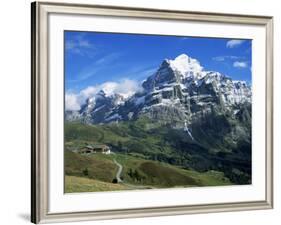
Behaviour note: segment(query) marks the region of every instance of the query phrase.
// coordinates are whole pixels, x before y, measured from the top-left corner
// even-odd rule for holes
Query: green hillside
[[[74,176],[85,177],[102,181],[107,182],[112,182],[112,181],[115,177],[116,171],[117,173],[117,168],[115,164],[111,160],[107,159],[100,159],[102,158],[97,159],[96,157],[91,157],[85,156],[66,150],[65,153],[65,174],[67,175]]]
[[[75,152],[87,144],[105,144],[109,146],[113,152],[139,159],[150,160],[176,166],[186,170],[196,171],[202,173],[206,173],[209,171],[217,171],[223,173],[232,183],[239,184],[247,184],[251,183],[251,150],[249,143],[241,140],[236,140],[236,144],[230,144],[229,135],[235,135],[233,132],[227,133],[229,129],[220,130],[216,127],[216,133],[207,131],[211,124],[205,126],[203,121],[193,131],[194,135],[201,138],[194,141],[181,129],[174,129],[169,126],[154,122],[146,118],[141,118],[135,121],[125,121],[118,124],[114,123],[98,125],[88,125],[77,123],[65,123],[65,145],[67,149]],[[235,127],[240,133],[239,124],[235,124],[232,120],[219,116],[214,119],[216,125],[221,120],[230,127]],[[210,141],[214,138],[221,141]]]
[[[65,192],[67,193],[84,192],[88,192],[107,191],[112,191],[125,190],[130,189],[125,186],[121,184],[114,184],[97,180],[87,178],[83,177],[71,176],[65,176]]]
[[[184,169],[164,163],[135,157],[123,154],[114,154],[106,155],[99,153],[86,155],[82,155],[66,150],[65,153],[65,172],[66,176],[65,187],[65,192],[103,191],[113,190],[142,189],[179,187],[202,186],[227,185],[232,183],[220,172],[211,171],[203,173]],[[116,184],[114,181],[118,167],[113,161],[114,159],[123,166],[121,177],[124,183]],[[80,177],[83,180],[79,180]]]

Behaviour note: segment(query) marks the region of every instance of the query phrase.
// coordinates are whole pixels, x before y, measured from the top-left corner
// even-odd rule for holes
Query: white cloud
[[[109,54],[97,59],[92,63],[86,67],[82,69],[78,74],[77,72],[77,78],[70,80],[67,81],[69,82],[77,82],[85,80],[95,75],[105,68],[112,65],[110,64],[117,58],[122,54],[115,52],[110,54]]]
[[[134,80],[126,79],[124,79],[119,82],[106,82],[102,84],[93,86],[90,86],[82,90],[78,93],[77,94],[73,93],[66,93],[65,96],[65,109],[68,110],[80,110],[81,106],[84,104],[87,99],[93,97],[101,90],[103,90],[107,96],[110,96],[114,94],[119,94],[127,98],[133,95],[134,93],[142,91],[142,87],[141,87],[140,83]]]
[[[235,61],[233,64],[234,67],[239,68],[247,68],[248,67],[248,63],[243,61]]]
[[[115,60],[119,57],[120,57],[121,54],[117,52],[112,52],[114,53],[111,53],[100,58],[95,61],[95,65],[102,65],[110,63]]]
[[[211,58],[215,61],[216,61],[220,62],[225,60],[225,57],[223,56],[218,56]]]
[[[73,111],[81,109],[80,108],[80,103],[78,101],[78,96],[75,94],[70,93],[66,93],[65,96],[65,110],[69,110]]]
[[[142,88],[138,82],[134,80],[126,79],[124,79],[119,82],[106,82],[100,85],[99,85],[92,87],[98,91],[96,93],[101,90],[103,90],[106,94],[108,96],[115,94],[119,94],[127,98],[133,95],[133,94],[142,90]],[[90,87],[86,88],[89,89]]]
[[[122,95],[127,98],[128,97],[132,96],[134,93],[142,91],[142,88],[139,83],[133,80],[127,79],[125,79],[119,83],[111,83],[111,86],[107,84],[102,88],[106,91],[109,91],[110,88],[112,94],[115,93],[121,94]]]
[[[141,71],[136,72],[136,75],[135,76],[139,78],[137,79],[144,78],[148,78],[146,77],[150,76],[155,73],[156,70],[157,72],[157,67],[151,67],[147,69],[145,69]]]
[[[218,56],[211,58],[215,61],[222,62],[222,61],[229,60],[236,60],[241,58],[243,57],[234,56],[230,55],[227,55],[223,56]]]
[[[92,56],[91,55],[94,53],[91,51],[95,50],[95,46],[91,43],[84,37],[86,36],[82,34],[74,36],[71,40],[66,40],[65,43],[65,47],[66,51],[76,54]]]
[[[227,41],[226,46],[228,48],[232,48],[236,47],[240,45],[244,42],[244,40],[240,40],[236,39],[237,40],[233,40]]]
[[[96,94],[99,90],[96,86],[90,86],[80,91],[80,93],[81,97],[86,98],[87,98]]]

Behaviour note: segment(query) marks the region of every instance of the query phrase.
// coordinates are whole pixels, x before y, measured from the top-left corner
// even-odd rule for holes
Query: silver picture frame
[[[31,36],[32,50],[32,90],[32,125],[31,174],[32,179],[31,188],[31,222],[37,223],[75,221],[108,219],[142,217],[187,214],[248,210],[269,209],[273,208],[273,18],[269,16],[239,15],[202,12],[175,11],[158,9],[142,8],[132,8],[112,6],[72,4],[40,2],[33,2],[31,6],[31,23],[32,31]],[[48,100],[49,93],[48,80],[48,15],[52,13],[74,15],[93,15],[121,17],[145,18],[150,19],[155,18],[160,19],[180,21],[192,21],[225,23],[243,25],[243,24],[264,26],[266,30],[266,55],[265,59],[266,69],[266,119],[266,127],[265,136],[266,144],[265,149],[266,171],[265,192],[266,199],[262,201],[253,201],[237,203],[219,203],[198,205],[170,206],[150,208],[124,209],[117,210],[95,211],[53,213],[49,213],[48,208],[49,201],[48,192]]]

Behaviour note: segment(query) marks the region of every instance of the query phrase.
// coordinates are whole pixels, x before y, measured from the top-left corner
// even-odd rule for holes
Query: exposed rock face
[[[235,81],[219,72],[211,71],[205,71],[198,61],[186,55],[181,55],[173,60],[164,60],[160,65],[157,71],[146,79],[142,84],[143,90],[132,95],[123,96],[115,93],[108,93],[102,90],[97,94],[86,101],[79,111],[65,111],[65,117],[66,121],[78,121],[88,124],[98,124],[122,121],[131,121],[128,126],[144,121],[146,126],[144,132],[149,135],[157,135],[161,133],[163,141],[157,149],[158,153],[145,152],[154,159],[153,153],[159,159],[164,158],[162,151],[166,145],[170,146],[173,150],[166,162],[201,171],[214,170],[222,171],[235,183],[251,184],[251,88],[245,81]],[[137,143],[134,147],[140,146]]]
[[[166,59],[162,62],[157,71],[146,79],[142,84],[144,90],[140,93],[136,93],[132,96],[128,98],[117,94],[112,94],[108,96],[102,89],[98,94],[91,98],[82,106],[80,111],[66,112],[66,120],[69,121],[79,120],[85,123],[91,124],[106,123],[114,121],[129,120],[133,120],[142,116],[146,116],[158,122],[167,123],[174,123],[175,126],[183,126],[185,120],[189,125],[206,115],[215,113],[218,114],[227,114],[234,118],[243,113],[242,110],[245,104],[251,104],[251,88],[245,81],[233,81],[232,79],[214,71],[205,71],[198,61],[184,54],[183,54],[172,60]]]

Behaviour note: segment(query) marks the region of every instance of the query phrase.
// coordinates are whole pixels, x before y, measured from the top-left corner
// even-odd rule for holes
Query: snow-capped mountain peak
[[[84,122],[91,124],[134,119],[141,115],[145,115],[154,119],[162,120],[191,121],[196,119],[200,115],[212,112],[215,108],[220,111],[227,110],[231,112],[239,109],[240,105],[251,103],[251,88],[245,81],[235,81],[221,73],[214,71],[207,71],[203,69],[198,60],[192,58],[185,54],[182,54],[174,59],[167,59],[163,60],[158,69],[142,83],[142,89],[138,89],[130,83],[125,83],[121,88],[116,86],[113,82],[107,82],[93,98],[89,98],[79,112],[70,113],[66,115],[67,120],[79,119]],[[135,88],[127,88],[131,86]]]
[[[193,58],[192,58],[185,54],[182,54],[178,56],[173,60],[169,60],[170,66],[171,64],[172,69],[176,70],[182,74],[184,78],[187,77],[191,76],[196,77],[200,77],[202,70],[203,72],[203,68],[200,64],[199,61]]]
[[[157,71],[143,82],[143,86],[146,90],[150,91],[155,88],[160,87],[166,84],[173,83],[184,83],[191,80],[196,80],[200,79],[206,75],[206,71],[204,71],[198,60],[192,58],[185,54],[181,54],[174,59],[165,59],[160,65]]]

